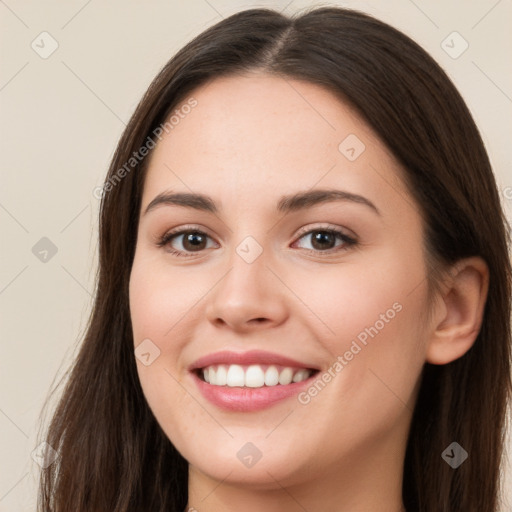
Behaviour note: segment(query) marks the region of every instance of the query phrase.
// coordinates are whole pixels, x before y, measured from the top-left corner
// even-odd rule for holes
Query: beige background
[[[121,0],[102,2],[97,0],[45,1],[0,0],[0,75],[2,183],[0,191],[0,213],[2,244],[0,274],[0,300],[2,339],[0,363],[0,512],[35,511],[37,466],[30,457],[36,445],[39,413],[54,378],[65,370],[75,351],[90,310],[96,261],[98,200],[93,196],[93,188],[101,184],[118,139],[137,102],[159,69],[182,45],[206,27],[239,10],[259,6],[275,7],[288,13],[318,3],[295,0],[256,2],[228,0],[158,1],[140,2]],[[433,55],[457,85],[473,113],[491,157],[509,218],[512,211],[512,175],[510,163],[512,75],[510,63],[512,3],[508,0],[470,1],[379,0],[338,2],[373,14],[407,33]],[[441,48],[442,41],[455,30],[469,43],[469,48],[455,60]],[[45,236],[58,249],[56,254],[49,253],[44,263],[31,250]],[[46,30],[58,44],[56,51],[45,59],[31,47],[32,41],[40,53],[51,49],[51,36],[39,36]],[[506,499],[512,504],[512,470],[509,465],[505,478]],[[503,503],[503,511],[512,509]]]

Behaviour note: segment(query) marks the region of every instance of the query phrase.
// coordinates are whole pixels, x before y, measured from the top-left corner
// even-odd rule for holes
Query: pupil
[[[315,233],[317,234],[312,238],[314,239],[313,244],[314,247],[316,243],[320,243],[320,249],[324,249],[326,248],[325,243],[325,241],[329,242],[330,241],[332,242],[333,235],[334,234],[323,231]],[[323,246],[322,242],[324,242]]]
[[[196,232],[193,232],[188,234],[185,238],[186,242],[187,243],[191,244],[193,248],[198,248],[201,243],[204,242],[202,235]]]

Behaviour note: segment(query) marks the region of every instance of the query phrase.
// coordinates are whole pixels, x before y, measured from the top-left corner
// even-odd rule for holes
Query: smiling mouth
[[[221,364],[217,365],[212,365],[194,370],[196,374],[203,382],[215,386],[249,388],[258,388],[279,386],[283,386],[304,381],[308,379],[313,375],[319,372],[318,370],[307,368],[296,368],[278,365],[265,365],[255,364],[249,365],[227,364]]]

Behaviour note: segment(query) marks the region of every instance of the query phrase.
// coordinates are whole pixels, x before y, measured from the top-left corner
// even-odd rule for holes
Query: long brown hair
[[[42,512],[100,512],[183,511],[187,503],[188,464],[166,437],[148,407],[137,376],[129,310],[128,285],[135,250],[138,221],[147,157],[118,179],[120,170],[169,116],[174,108],[199,86],[217,77],[259,70],[286,78],[300,79],[323,86],[354,106],[403,166],[408,186],[425,221],[425,251],[434,279],[435,270],[475,254],[486,260],[490,271],[490,286],[481,330],[472,348],[462,357],[448,365],[425,365],[409,436],[404,468],[403,499],[408,511],[435,512],[496,512],[499,502],[499,488],[507,406],[512,387],[510,376],[510,293],[509,230],[485,147],[470,113],[459,93],[438,64],[410,38],[384,23],[358,11],[324,6],[290,17],[269,9],[250,9],[235,14],[209,28],[183,47],[160,71],[141,100],[119,142],[108,173],[100,211],[99,268],[94,306],[84,339],[45,438],[61,457],[41,473],[39,507]],[[455,440],[470,454],[467,462],[453,470],[440,455]]]

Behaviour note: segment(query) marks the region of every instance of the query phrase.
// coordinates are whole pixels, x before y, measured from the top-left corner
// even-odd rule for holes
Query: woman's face
[[[314,478],[330,479],[401,467],[409,424],[426,351],[427,334],[421,327],[428,298],[420,214],[402,181],[399,165],[365,122],[354,111],[322,87],[305,82],[256,74],[215,80],[192,93],[194,108],[179,107],[171,127],[153,151],[144,187],[136,251],[130,281],[130,304],[138,372],[146,399],[162,429],[199,476],[223,481],[252,483],[259,488],[298,484]],[[163,245],[158,242],[172,231]],[[187,194],[173,200],[171,194]]]

